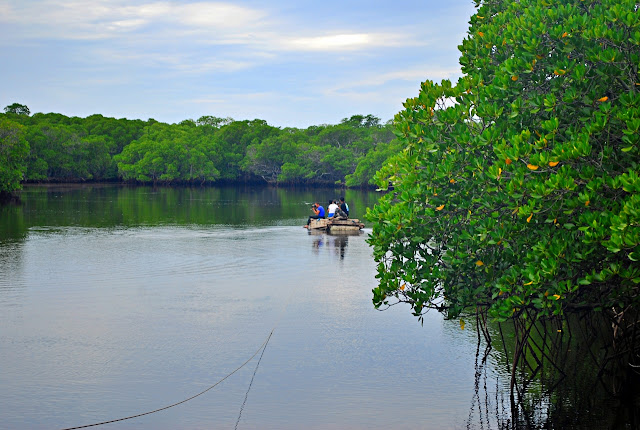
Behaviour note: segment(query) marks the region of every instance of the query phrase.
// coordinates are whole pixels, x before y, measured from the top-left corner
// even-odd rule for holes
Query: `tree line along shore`
[[[38,113],[31,115],[28,106],[15,103],[5,107],[0,116],[0,191],[9,194],[20,189],[23,182],[58,182],[123,181],[149,184],[197,184],[257,182],[285,185],[337,185],[351,187],[371,187],[375,173],[386,159],[400,150],[391,121],[384,123],[374,115],[356,115],[343,119],[339,124],[311,126],[305,129],[275,127],[260,119],[248,120],[203,116],[197,120],[188,119],[175,124],[162,123],[153,119],[141,120],[117,119],[96,114],[84,118],[67,116],[57,113]]]

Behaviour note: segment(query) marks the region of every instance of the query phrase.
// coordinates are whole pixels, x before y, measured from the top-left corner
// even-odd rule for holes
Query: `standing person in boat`
[[[345,199],[346,198],[342,197],[340,199],[340,207],[345,214],[346,212],[347,218],[349,215],[349,207],[347,203],[346,204]]]
[[[320,205],[317,202],[313,204],[311,208],[314,213],[314,215],[309,216],[308,219],[307,223],[304,227],[304,228],[308,228],[311,221],[311,219],[320,219],[324,218],[325,214],[325,209]]]
[[[328,213],[328,217],[331,218],[333,217],[336,211],[339,207],[336,203],[336,201],[334,200],[330,200],[329,203],[328,210],[327,208]]]

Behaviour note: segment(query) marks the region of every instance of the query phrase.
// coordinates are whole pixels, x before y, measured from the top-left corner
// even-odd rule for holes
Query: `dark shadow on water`
[[[554,342],[555,353],[547,349],[545,358],[539,361],[539,366],[527,364],[517,372],[515,394],[509,390],[509,362],[506,358],[504,346],[492,348],[479,336],[475,359],[475,386],[466,425],[467,429],[527,430],[556,429],[618,430],[640,428],[640,379],[635,369],[625,369],[615,373],[609,365],[615,357],[606,358],[605,342],[597,340],[597,331],[603,328],[603,321],[581,318],[564,325],[562,331],[542,325],[540,335],[532,341],[539,342],[543,337],[554,334],[559,336]],[[507,348],[512,348],[508,327],[505,323],[503,329]]]

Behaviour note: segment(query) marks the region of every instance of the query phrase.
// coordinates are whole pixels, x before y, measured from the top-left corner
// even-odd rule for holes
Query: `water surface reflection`
[[[349,241],[349,236],[361,236],[363,233],[353,234],[330,234],[320,231],[311,230],[307,233],[313,237],[312,245],[315,253],[319,253],[321,249],[327,249],[328,252],[333,252],[340,260],[344,260],[345,254]]]
[[[461,330],[459,324],[429,313],[422,327],[404,307],[378,313],[371,304],[371,289],[376,286],[375,267],[365,234],[354,236],[313,235],[301,228],[315,191],[239,189],[235,190],[164,190],[99,187],[79,190],[34,189],[23,194],[23,205],[10,214],[12,225],[22,225],[22,234],[0,238],[0,362],[4,363],[0,378],[0,421],[8,428],[62,428],[107,420],[147,411],[190,397],[234,370],[255,352],[273,329],[273,334],[252,385],[238,428],[282,429],[425,428],[485,428],[496,423],[483,416],[468,418],[475,387],[476,336],[471,329]],[[202,397],[166,411],[111,425],[115,428],[234,428],[255,368],[249,364]],[[359,212],[375,200],[375,195],[348,191],[349,205]],[[495,387],[495,369],[487,363],[487,387]]]

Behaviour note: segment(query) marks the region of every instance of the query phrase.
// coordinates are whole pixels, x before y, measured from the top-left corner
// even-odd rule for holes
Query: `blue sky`
[[[456,79],[460,74],[458,46],[464,37],[474,8],[471,0],[321,1],[237,1],[11,0],[0,0],[0,108],[15,102],[27,105],[32,112],[53,112],[82,117],[94,114],[127,119],[155,119],[169,124],[210,115],[240,120],[260,118],[275,126],[305,128],[311,125],[339,123],[341,119],[356,114],[372,114],[386,121],[399,111],[407,98],[416,96],[421,82],[427,80]]]

